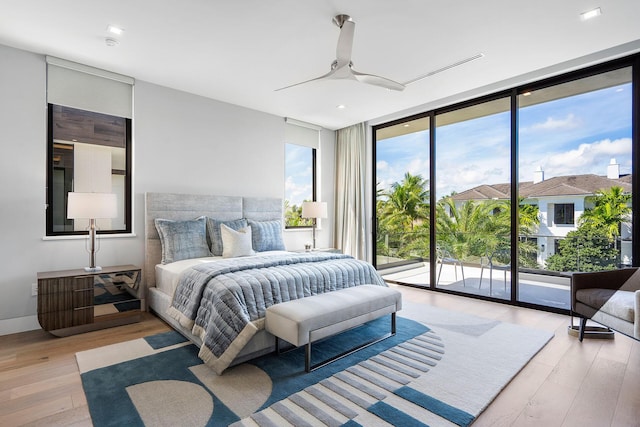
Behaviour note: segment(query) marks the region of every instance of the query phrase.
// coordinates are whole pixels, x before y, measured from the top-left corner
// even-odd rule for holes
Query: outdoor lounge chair
[[[571,314],[580,317],[579,338],[581,342],[585,334],[587,318],[606,327],[634,338],[640,340],[640,273],[636,267],[615,270],[584,273],[573,273],[571,280]]]

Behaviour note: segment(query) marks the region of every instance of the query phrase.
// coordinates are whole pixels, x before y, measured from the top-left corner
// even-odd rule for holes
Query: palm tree
[[[509,200],[466,201],[458,207],[451,197],[447,197],[438,202],[437,221],[438,242],[460,259],[470,256],[481,256],[493,253],[498,250],[508,250],[511,243],[511,204]],[[520,204],[519,211],[519,235],[525,236],[533,234],[533,230],[539,223],[539,215],[537,206]],[[519,246],[519,254],[520,264],[532,264],[526,258],[527,254],[535,253],[536,249],[534,244],[522,241]]]
[[[618,186],[614,186],[607,190],[598,190],[593,198],[594,208],[586,209],[579,219],[579,225],[591,228],[603,229],[609,238],[614,241],[614,248],[617,249],[617,238],[620,234],[620,227],[621,223],[628,220],[632,209],[629,205],[631,198],[631,194],[625,194],[623,188]]]
[[[531,236],[537,231],[540,221],[539,208],[538,204],[527,204],[523,203],[524,198],[520,196],[519,200],[518,221],[519,221],[518,234],[520,238],[518,245],[518,251],[519,265],[525,267],[538,268],[537,255],[537,242],[521,238]]]
[[[481,256],[496,249],[500,243],[508,242],[510,230],[508,223],[508,215],[499,215],[504,207],[504,202],[495,201],[477,202],[470,200],[466,201],[458,207],[450,196],[439,201],[437,208],[437,238],[438,244],[443,246],[457,258],[462,260],[471,255]]]
[[[403,181],[394,183],[388,191],[379,192],[377,205],[379,222],[379,230],[387,233],[398,242],[400,256],[407,256],[412,252],[419,251],[423,256],[428,253],[429,231],[428,227],[429,213],[429,200],[430,196],[428,180],[423,179],[421,175],[413,175],[407,172],[404,177]]]
[[[394,183],[389,191],[383,193],[387,198],[383,208],[383,216],[385,221],[403,224],[406,229],[413,230],[414,226],[427,219],[429,214],[429,198],[428,181],[422,178],[421,175],[413,175],[407,172],[404,177],[403,181]]]

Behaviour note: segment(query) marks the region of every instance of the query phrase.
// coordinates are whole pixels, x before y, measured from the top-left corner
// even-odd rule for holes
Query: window
[[[498,97],[451,110],[435,113],[435,175],[436,179],[435,240],[441,257],[436,276],[436,287],[443,289],[455,289],[465,293],[475,293],[477,288],[468,284],[477,283],[478,290],[484,288],[491,297],[505,299],[510,297],[510,283],[505,281],[494,288],[494,284],[487,281],[482,267],[496,268],[497,263],[504,263],[504,255],[509,253],[511,245],[511,206],[510,202],[511,162],[510,127],[511,121],[510,98]],[[467,266],[473,264],[482,266],[474,270]],[[461,267],[458,272],[456,262]],[[453,266],[446,264],[453,262]]]
[[[574,225],[574,204],[570,203],[564,204],[554,204],[554,225]]]
[[[117,200],[117,217],[108,219],[96,218],[98,233],[128,233],[132,232],[131,207],[131,191],[132,79],[82,65],[47,56],[47,113],[48,119],[46,236],[85,234],[90,219],[67,219],[68,192],[115,193]]]
[[[118,214],[116,218],[96,220],[99,231],[104,233],[123,232],[130,232],[130,205],[123,202],[129,199],[131,178],[130,174],[131,120],[124,118],[56,105],[48,104],[49,143],[48,164],[48,184],[47,235],[60,235],[84,233],[88,222],[80,219],[67,219],[67,201],[69,192],[93,192],[116,193],[118,197]]]
[[[375,129],[375,171],[374,181],[376,185],[375,198],[376,250],[375,261],[378,268],[396,266],[401,264],[420,263],[430,258],[430,192],[429,188],[430,172],[430,118],[426,115]]]
[[[315,187],[316,151],[314,148],[286,143],[285,148],[285,228],[312,227],[312,219],[301,218],[302,208],[303,201],[315,201]]]
[[[319,127],[287,118],[285,128],[285,192],[284,197],[285,229],[312,227],[312,219],[302,218],[302,202],[307,201],[318,201],[317,196],[317,175],[316,154],[319,147]]]
[[[635,203],[637,176],[633,176],[639,154],[636,110],[640,102],[640,92],[632,90],[640,83],[640,54],[434,110],[374,126],[372,209],[375,213],[374,232],[376,256],[374,260],[379,269],[400,263],[416,265],[393,274],[394,282],[507,301],[516,304],[532,304],[566,312],[570,309],[570,272],[607,270],[637,264],[639,246],[634,244],[639,232],[640,205]],[[494,259],[494,253],[509,253],[509,259]]]

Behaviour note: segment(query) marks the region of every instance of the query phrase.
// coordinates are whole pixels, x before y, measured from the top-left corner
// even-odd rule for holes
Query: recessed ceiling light
[[[581,13],[580,17],[581,15],[582,20],[586,20],[594,18],[600,15],[601,15],[601,8],[599,7],[594,9]]]
[[[336,108],[341,109],[345,109],[346,107],[345,105],[341,104],[339,105],[337,105]]]
[[[531,95],[531,91],[525,91],[527,92],[523,92],[522,95],[525,96],[529,96]]]
[[[116,35],[120,35],[122,34],[124,30],[121,28],[114,25],[108,25],[107,30],[110,33]]]
[[[410,124],[405,124],[402,126],[406,128],[410,127]]]

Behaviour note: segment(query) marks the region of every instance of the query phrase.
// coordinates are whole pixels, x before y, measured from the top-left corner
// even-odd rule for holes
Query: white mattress
[[[209,262],[213,262],[219,259],[224,259],[221,257],[205,257],[203,258],[198,258],[182,260],[167,264],[159,264],[155,266],[156,286],[159,290],[168,295],[173,297],[176,288],[182,273],[188,269],[199,264]]]

